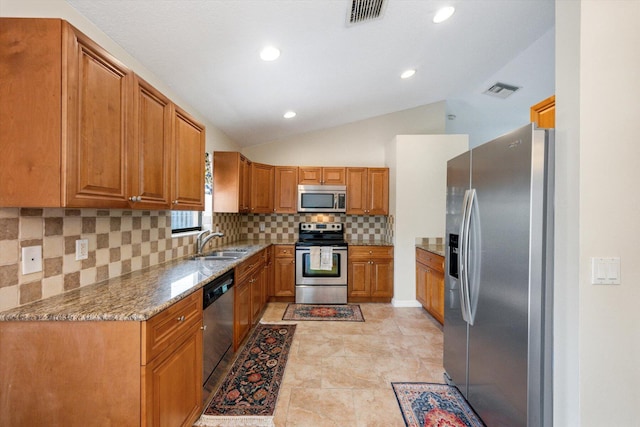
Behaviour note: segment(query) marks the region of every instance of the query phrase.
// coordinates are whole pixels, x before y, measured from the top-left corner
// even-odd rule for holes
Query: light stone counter
[[[393,246],[393,243],[391,241],[384,239],[347,239],[348,245],[361,246]]]
[[[445,246],[443,238],[416,238],[416,247],[444,257],[445,255]]]
[[[0,313],[0,321],[144,321],[204,286],[208,282],[235,267],[247,258],[272,244],[295,244],[291,241],[259,240],[236,242],[215,248],[215,250],[247,249],[247,254],[240,259],[228,261],[194,261],[186,259],[168,262],[157,266],[150,267],[102,282],[80,288]]]

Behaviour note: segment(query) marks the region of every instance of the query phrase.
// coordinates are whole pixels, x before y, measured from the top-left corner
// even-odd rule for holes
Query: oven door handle
[[[300,247],[296,248],[296,251],[303,252],[310,252],[312,246],[307,246],[305,247]],[[330,247],[334,250],[332,251],[346,251],[349,249],[346,247],[341,246],[339,247]],[[328,246],[323,246],[316,245],[312,247],[326,247]]]

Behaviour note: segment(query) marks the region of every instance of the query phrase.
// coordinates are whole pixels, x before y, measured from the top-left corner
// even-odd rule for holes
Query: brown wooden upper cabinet
[[[197,122],[185,111],[175,105],[174,122],[174,156],[175,162],[172,179],[173,190],[172,195],[172,209],[179,210],[204,210],[204,163],[205,141],[205,128]]]
[[[251,162],[251,213],[272,213],[274,209],[274,166],[255,162]]]
[[[237,152],[226,152],[214,151],[213,174],[214,185],[213,198],[213,211],[221,213],[247,213],[250,211],[251,189],[251,162],[244,156]]]
[[[143,81],[135,78],[134,73],[85,35],[65,21],[58,19],[20,18],[0,18],[0,61],[3,65],[0,74],[3,83],[0,88],[0,138],[6,167],[0,168],[0,206],[31,207],[168,208],[170,199],[170,180],[173,148],[170,112],[173,107],[169,100]],[[204,173],[197,177],[194,172],[188,185],[204,187]],[[202,150],[194,153],[200,163],[204,163],[204,144]],[[203,203],[189,202],[189,209],[203,209]],[[183,188],[186,181],[181,181],[178,188]],[[198,125],[203,137],[204,128]]]
[[[171,205],[171,163],[173,158],[172,147],[173,136],[172,129],[173,106],[170,100],[165,96],[136,75],[134,81],[133,119],[132,126],[133,136],[129,145],[129,167],[130,199],[138,208],[157,209],[169,209]]]
[[[308,185],[345,185],[346,180],[345,176],[346,168],[342,167],[299,167],[298,182],[299,184]]]
[[[297,201],[298,167],[284,166],[275,166],[275,173],[274,198],[274,213],[297,213]]]
[[[346,172],[347,200],[347,214],[371,215],[387,215],[389,202],[389,172],[388,168],[347,167]]]
[[[531,121],[541,128],[555,128],[555,95],[554,95],[532,106],[530,110]]]

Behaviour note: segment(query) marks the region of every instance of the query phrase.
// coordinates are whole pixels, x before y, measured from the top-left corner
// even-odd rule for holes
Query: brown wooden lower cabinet
[[[202,348],[202,291],[199,290],[146,321],[68,321],[0,322],[0,416],[0,426],[43,425],[43,421],[49,425],[191,426],[201,412]]]
[[[234,353],[239,348],[243,340],[248,334],[252,327],[259,319],[266,302],[266,298],[264,292],[266,292],[267,281],[266,274],[269,270],[266,266],[267,255],[264,250],[248,258],[235,269],[234,304],[234,332],[233,347]]]
[[[394,288],[394,248],[391,246],[348,246],[348,302],[389,302],[393,296]]]
[[[294,245],[274,245],[274,273],[273,284],[274,288],[272,296],[278,299],[291,299],[295,297],[295,249]]]
[[[442,324],[444,323],[444,257],[416,247],[416,298],[431,315]]]

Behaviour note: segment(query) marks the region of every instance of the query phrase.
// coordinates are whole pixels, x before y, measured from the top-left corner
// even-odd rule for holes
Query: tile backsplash
[[[0,208],[0,311],[8,309],[154,265],[193,254],[195,250],[195,234],[171,237],[171,211],[36,208]],[[320,214],[261,215],[217,214],[211,215],[211,228],[225,233],[224,237],[211,240],[208,249],[242,239],[297,239],[298,223],[304,221],[343,222],[348,239],[392,239],[392,217],[380,216],[355,216]],[[22,274],[21,261],[21,248],[42,245],[42,271],[29,274]],[[88,259],[75,261],[75,242],[79,239],[87,239],[89,244]],[[262,224],[264,231],[259,231]]]

